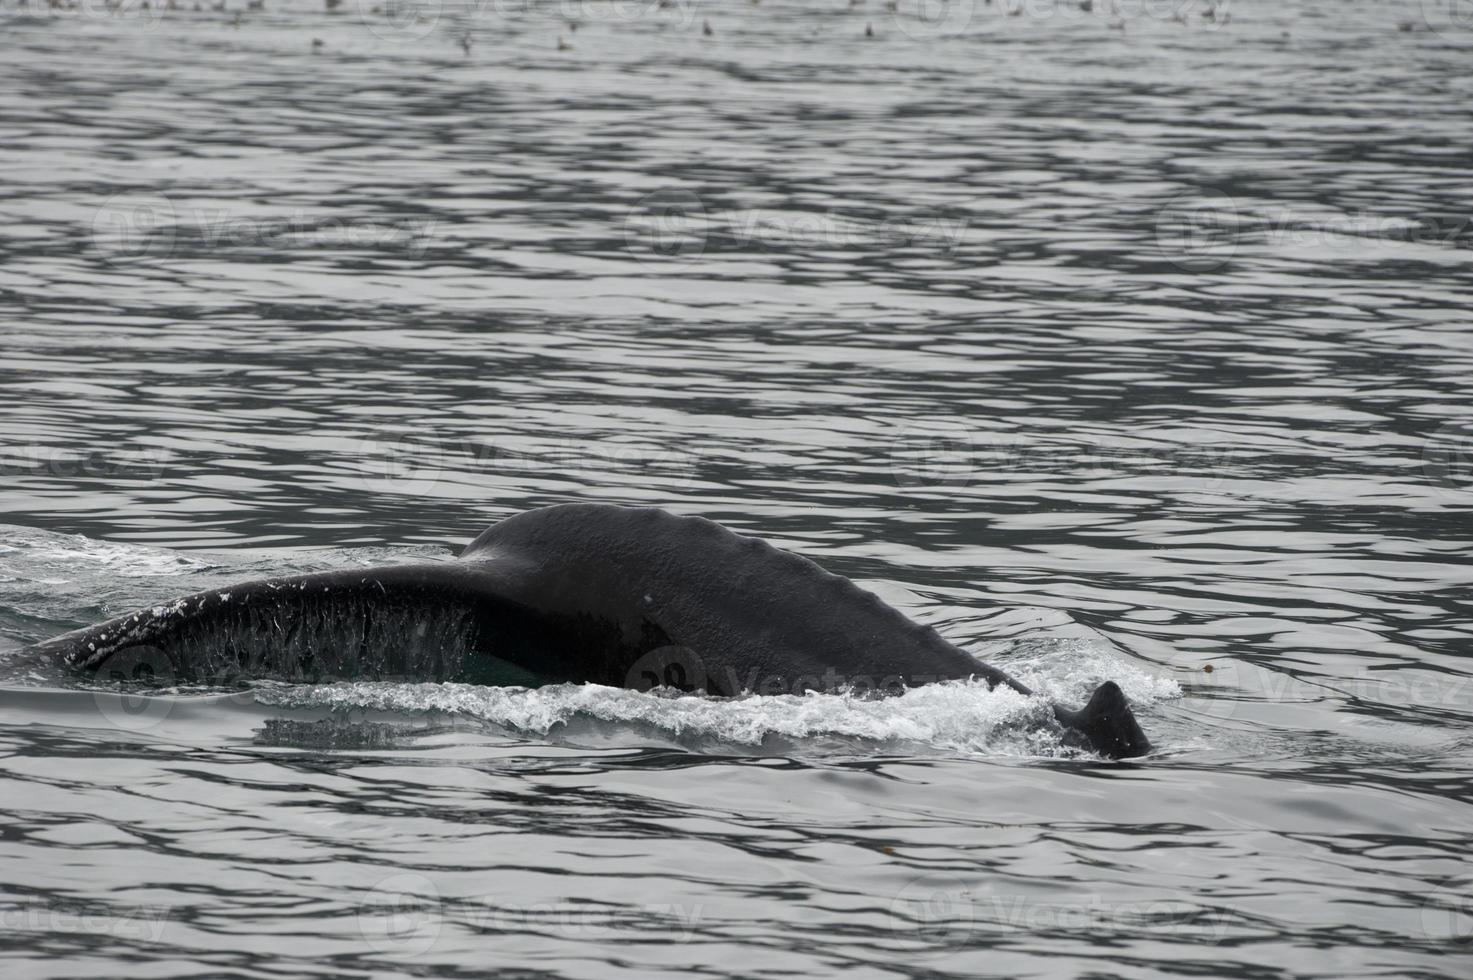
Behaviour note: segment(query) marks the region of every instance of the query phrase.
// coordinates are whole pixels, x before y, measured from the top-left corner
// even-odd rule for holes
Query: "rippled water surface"
[[[1473,948],[1473,671],[1473,251],[1473,18],[1462,0],[1186,4],[793,0],[647,3],[266,1],[263,6],[0,0],[0,971],[5,977],[676,976],[1467,977]],[[368,683],[199,690],[94,688],[17,652],[32,641],[169,597],[260,575],[449,556],[494,519],[568,499],[647,503],[713,518],[818,560],[1053,695],[1074,701],[1106,677],[1123,683],[1158,751],[1130,765],[1082,758],[1036,725],[1040,704],[956,683],[877,702],[830,695],[709,700],[570,686],[536,690]]]

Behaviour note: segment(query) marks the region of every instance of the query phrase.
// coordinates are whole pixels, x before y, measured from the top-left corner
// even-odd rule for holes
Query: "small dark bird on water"
[[[463,35],[459,42],[464,54],[468,57],[472,48],[472,43],[469,35]]]
[[[865,37],[872,39],[876,36],[871,22],[866,22]]]
[[[335,11],[341,4],[343,0],[324,0],[326,10],[331,11]]]
[[[704,36],[710,37],[714,35],[714,32],[708,20],[703,20],[703,25],[702,32]]]
[[[313,38],[311,42],[311,49],[315,52],[323,48],[324,42],[319,38]]]
[[[572,45],[565,41],[563,37],[559,36],[557,40],[557,51],[567,51],[572,50]]]
[[[1078,0],[1078,6],[1080,10],[1087,13],[1092,11],[1093,7],[1093,0]]]

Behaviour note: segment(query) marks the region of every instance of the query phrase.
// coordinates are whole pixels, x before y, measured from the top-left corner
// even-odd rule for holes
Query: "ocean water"
[[[1473,15],[1464,0],[970,2],[461,0],[203,3],[0,0],[0,977],[598,977],[652,976],[1462,978],[1473,961]],[[408,683],[169,688],[86,681],[24,651],[52,634],[192,591],[269,574],[448,558],[495,519],[571,499],[650,504],[713,518],[819,561],[1054,697],[1076,702],[1105,678],[1122,683],[1157,751],[1123,764],[1064,748],[1044,724],[1046,702],[954,682],[879,701],[835,695],[706,699],[570,685],[532,690]]]

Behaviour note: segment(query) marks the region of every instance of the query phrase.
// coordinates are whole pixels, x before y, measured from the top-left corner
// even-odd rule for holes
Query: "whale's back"
[[[811,688],[887,688],[978,674],[995,683],[1004,677],[958,649],[928,627],[916,623],[844,577],[827,572],[814,562],[700,517],[677,516],[658,509],[597,504],[567,504],[520,513],[491,526],[462,552],[462,560],[490,565],[509,598],[555,616],[593,615],[612,623],[631,651],[655,647],[701,678],[712,692],[790,693]],[[628,677],[606,678],[609,683],[629,683]]]

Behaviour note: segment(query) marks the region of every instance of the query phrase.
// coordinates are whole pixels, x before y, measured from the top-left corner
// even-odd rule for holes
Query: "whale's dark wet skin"
[[[699,517],[678,517],[657,509],[574,503],[529,511],[501,521],[480,535],[456,561],[331,572],[256,581],[197,594],[56,638],[40,645],[79,669],[127,678],[149,675],[197,681],[272,676],[294,680],[402,678],[531,685],[573,681],[642,688],[660,685],[718,695],[793,693],[837,689],[891,693],[929,682],[974,677],[1029,693],[1018,681],[976,659],[842,577],[828,573],[812,562]],[[1110,757],[1137,757],[1150,749],[1117,684],[1105,682],[1082,710],[1055,707],[1057,720],[1075,739]]]

